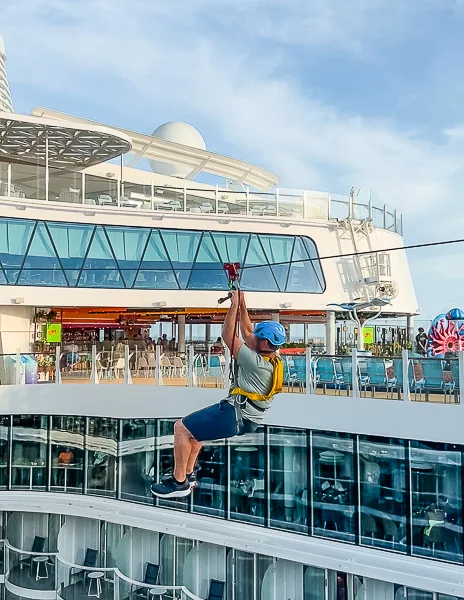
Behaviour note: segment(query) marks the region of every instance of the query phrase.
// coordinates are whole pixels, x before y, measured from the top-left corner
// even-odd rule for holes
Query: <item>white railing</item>
[[[239,191],[214,187],[205,188],[189,186],[187,182],[178,187],[156,185],[154,180],[144,185],[122,181],[118,178],[101,177],[83,173],[71,173],[51,168],[39,167],[30,168],[30,176],[24,177],[28,167],[23,165],[9,164],[3,167],[5,177],[0,175],[0,196],[18,201],[26,200],[85,206],[86,211],[105,211],[117,209],[155,212],[161,219],[163,214],[187,213],[191,215],[214,215],[227,219],[243,216],[295,221],[324,221],[350,218],[370,221],[374,226],[402,234],[402,217],[395,209],[383,204],[377,205],[368,194],[339,195],[307,190],[276,189],[267,193],[254,192],[247,189]],[[26,180],[28,185],[20,184]]]
[[[188,345],[185,352],[162,352],[160,345],[152,352],[136,346],[120,349],[100,350],[94,345],[91,349],[67,352],[57,346],[55,352],[7,355],[0,355],[0,379],[2,385],[15,385],[49,383],[60,385],[70,383],[110,384],[115,383],[163,386],[228,388],[230,353],[214,354],[210,352],[195,352],[193,345]],[[281,355],[284,365],[284,391],[311,394],[320,393],[358,397],[385,398],[404,401],[417,400],[430,400],[454,404],[460,402],[460,392],[464,387],[464,351],[447,358],[428,358],[403,350],[402,355],[394,357],[369,356],[353,350],[352,354],[343,356],[315,355],[307,348],[305,354],[292,355],[283,350]]]

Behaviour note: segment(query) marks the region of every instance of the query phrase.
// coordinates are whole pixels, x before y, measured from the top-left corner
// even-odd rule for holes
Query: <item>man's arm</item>
[[[240,304],[240,327],[241,333],[247,345],[251,345],[250,344],[253,334],[254,329],[249,316],[245,301],[245,297],[243,292],[239,292]]]
[[[242,342],[236,334],[236,330],[237,314],[239,307],[240,298],[237,292],[232,292],[231,305],[226,315],[222,330],[222,339],[231,352],[233,356],[237,357],[242,344]]]

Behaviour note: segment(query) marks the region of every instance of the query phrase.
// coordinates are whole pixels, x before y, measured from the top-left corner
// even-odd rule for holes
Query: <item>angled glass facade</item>
[[[310,238],[303,236],[238,233],[85,224],[5,218],[0,218],[0,285],[100,288],[223,290],[227,288],[227,280],[223,268],[225,262],[240,262],[243,268],[241,284],[243,290],[268,292],[319,293],[324,292],[325,284],[316,246]]]

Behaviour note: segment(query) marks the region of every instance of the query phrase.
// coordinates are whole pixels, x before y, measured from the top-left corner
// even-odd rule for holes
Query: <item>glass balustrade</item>
[[[222,352],[198,351],[192,346],[188,346],[185,352],[171,351],[163,352],[160,346],[148,351],[145,346],[130,342],[126,356],[124,343],[112,347],[100,342],[93,350],[91,344],[83,344],[81,349],[63,351],[59,348],[52,352],[23,354],[0,355],[0,385],[11,385],[85,383],[163,385],[183,387],[198,387],[227,389],[229,385],[229,370],[226,355]],[[460,372],[458,356],[454,352],[443,358],[431,358],[405,352],[403,356],[380,356],[358,355],[354,369],[352,355],[312,355],[309,363],[306,354],[287,354],[285,349],[281,355],[284,369],[283,392],[355,396],[383,399],[460,404]]]
[[[5,580],[15,586],[30,590],[45,591],[55,590],[55,573],[56,553],[39,553],[18,549],[5,542]]]
[[[57,568],[56,583],[52,589],[58,589],[57,597],[62,600],[76,600],[76,598],[98,597],[101,600],[113,600],[115,595],[114,570],[111,568],[95,566],[95,568],[67,562],[58,555],[56,559]]]
[[[278,189],[273,192],[259,192],[218,188],[189,187],[189,181],[178,187],[155,185],[155,182],[140,184],[119,179],[117,169],[109,163],[106,177],[49,167],[48,173],[43,165],[32,164],[0,163],[0,196],[14,199],[41,200],[64,203],[81,204],[98,207],[198,214],[213,214],[225,216],[247,215],[254,217],[279,217],[296,220],[320,220],[353,218],[357,220],[371,219],[374,226],[402,234],[402,218],[398,211],[388,206],[378,206],[362,196],[351,199],[347,196],[309,190]]]
[[[88,495],[175,510],[346,542],[395,552],[462,564],[462,529],[463,519],[462,480],[464,446],[452,444],[263,425],[253,434],[205,444],[197,464],[198,486],[190,496],[178,499],[152,499],[150,484],[172,474],[175,419],[119,419],[89,416],[5,415],[1,426],[3,490]],[[41,585],[48,585],[47,579],[53,580],[53,557],[46,562],[32,559],[41,553],[13,548],[7,558],[6,577],[22,577],[31,582],[38,576]],[[57,579],[67,598],[71,598],[73,586],[90,586],[88,574],[98,569],[98,564],[87,570],[77,565],[60,565]],[[100,584],[112,588],[112,578],[105,573]],[[176,582],[182,582],[182,572],[178,572]],[[84,561],[85,548],[77,554]]]

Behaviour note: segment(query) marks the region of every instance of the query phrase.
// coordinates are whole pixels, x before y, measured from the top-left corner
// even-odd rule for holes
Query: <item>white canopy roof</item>
[[[130,130],[111,126],[113,130],[123,133],[131,139],[132,147],[129,152],[148,159],[163,162],[190,167],[192,170],[186,179],[193,179],[200,172],[205,172],[232,180],[235,184],[246,184],[260,190],[266,190],[279,182],[280,178],[273,173],[261,167],[233,158],[169,141],[150,135],[134,132]],[[81,125],[90,125],[102,127],[99,123],[93,121],[40,107],[35,107],[32,112],[33,116],[38,116],[75,122]]]
[[[15,157],[26,161],[30,159],[37,161],[46,162],[46,149],[48,145],[48,162],[50,166],[77,166],[82,168],[107,161],[129,151],[131,147],[131,138],[118,131],[102,126],[98,126],[87,124],[82,128],[75,122],[53,120],[48,118],[20,115],[7,112],[0,112],[0,156]]]

